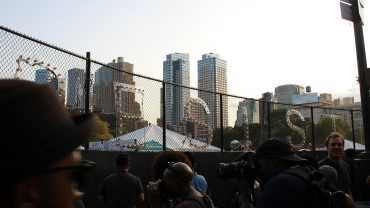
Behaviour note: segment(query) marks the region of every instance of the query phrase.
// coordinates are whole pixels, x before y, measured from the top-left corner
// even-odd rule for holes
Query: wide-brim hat
[[[269,157],[275,157],[283,160],[290,161],[299,162],[303,162],[307,161],[307,160],[298,156],[292,149],[291,145],[284,141],[280,139],[276,138],[270,138],[261,144],[257,150],[255,156],[256,158]]]
[[[0,171],[11,171],[15,174],[26,174],[44,168],[48,165],[66,156],[79,146],[87,142],[91,134],[95,124],[95,116],[92,114],[85,114],[74,116],[70,116],[56,91],[50,84],[38,84],[30,81],[22,80],[0,80],[0,114],[1,132]]]

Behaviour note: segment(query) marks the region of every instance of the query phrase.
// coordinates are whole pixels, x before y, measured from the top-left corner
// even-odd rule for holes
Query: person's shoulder
[[[280,174],[279,174],[275,177],[275,181],[276,180],[283,182],[288,182],[288,183],[293,181],[302,182],[302,180],[296,176],[295,175],[284,172]]]
[[[346,168],[350,168],[349,164],[344,160],[341,160],[339,164],[346,167]]]
[[[136,181],[141,182],[141,179],[137,176],[132,173],[128,172],[126,173],[126,177],[131,178],[131,179]]]
[[[177,208],[192,208],[193,207],[193,203],[192,205],[191,201],[185,200],[187,201],[183,201],[177,204],[176,207]]]
[[[324,158],[320,160],[319,160],[318,164],[319,166],[326,165],[330,164],[330,159],[329,161],[328,157],[326,157]]]
[[[102,182],[104,182],[112,180],[112,178],[114,178],[117,174],[117,172],[113,172],[115,173],[112,173],[108,175],[103,178]]]
[[[292,174],[286,173],[281,173],[271,178],[267,183],[265,188],[274,189],[285,190],[289,190],[286,188],[291,187],[305,187],[305,181],[304,181],[298,177]]]
[[[199,180],[204,180],[205,181],[206,180],[204,176],[199,174],[195,174],[194,173],[193,178]]]

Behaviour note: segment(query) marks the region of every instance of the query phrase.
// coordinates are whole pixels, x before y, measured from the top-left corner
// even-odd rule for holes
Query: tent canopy
[[[97,142],[89,142],[89,148],[93,150],[104,150],[119,151],[131,149],[135,149],[139,151],[163,151],[163,130],[161,127],[154,125],[148,125],[148,126],[118,137],[111,139],[107,141]],[[169,130],[166,130],[166,149],[169,149],[179,151],[190,151],[213,152],[217,152],[221,149],[207,144],[196,139],[189,138],[185,136]],[[132,146],[136,146],[132,148]]]

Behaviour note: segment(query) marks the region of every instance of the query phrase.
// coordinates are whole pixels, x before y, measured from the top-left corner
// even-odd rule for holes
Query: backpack
[[[308,188],[308,192],[311,193],[310,198],[311,207],[320,208],[339,208],[346,207],[345,193],[334,188],[329,184],[323,180],[324,178],[322,174],[316,170],[311,170],[307,172],[301,168],[291,168],[283,172],[285,173],[293,175],[301,179],[306,183]]]

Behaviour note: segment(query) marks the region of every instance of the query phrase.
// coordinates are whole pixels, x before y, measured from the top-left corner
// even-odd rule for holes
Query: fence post
[[[356,147],[355,143],[356,139],[355,138],[355,132],[354,123],[353,110],[350,110],[351,116],[351,121],[352,133],[353,143],[353,147],[354,151],[356,148],[355,145]]]
[[[223,124],[223,107],[222,94],[220,94],[220,129],[221,139],[220,144],[221,148],[221,152],[223,152],[224,148],[224,139]],[[216,95],[217,97],[217,94]],[[217,126],[217,123],[216,124]]]
[[[163,139],[163,151],[166,151],[166,103],[165,94],[166,90],[165,89],[166,85],[165,82],[162,82],[162,131],[163,135],[162,133]]]
[[[91,71],[91,67],[90,52],[87,52],[86,55],[86,65],[85,82],[85,113],[89,113],[90,111],[90,102],[89,96],[90,98],[90,90],[91,74],[90,76]]]
[[[86,65],[85,82],[85,102],[85,113],[89,113],[90,111],[90,90],[91,74],[90,76],[91,70],[91,65],[90,52],[86,52]],[[85,150],[88,150],[89,148],[89,141],[87,141],[84,145]]]
[[[270,109],[270,104],[272,103],[268,102],[267,109],[267,111],[268,115],[267,113],[268,125],[268,138],[271,138],[271,124]]]
[[[315,139],[314,124],[314,119],[313,110],[313,106],[310,107],[311,113],[311,125],[312,141],[312,150],[315,151],[316,149],[315,143]]]

